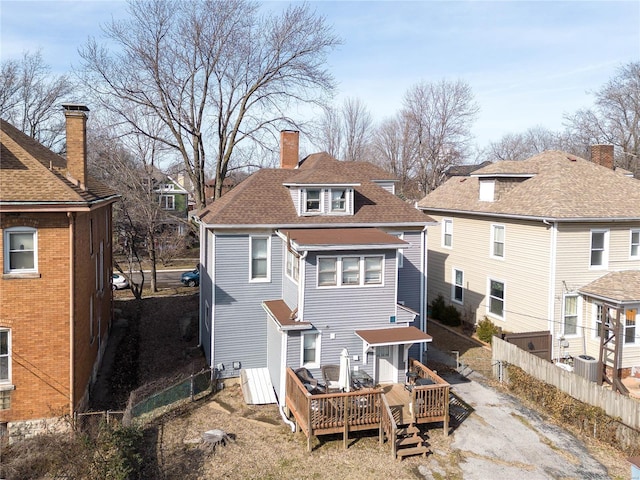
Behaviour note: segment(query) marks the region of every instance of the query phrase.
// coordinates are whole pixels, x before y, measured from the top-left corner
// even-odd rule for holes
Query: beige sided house
[[[440,295],[476,322],[487,317],[508,332],[550,331],[552,335],[552,356],[554,360],[585,355],[598,359],[601,351],[600,336],[603,323],[619,314],[623,340],[619,363],[624,375],[635,373],[640,375],[640,331],[637,327],[640,305],[640,182],[623,172],[613,169],[613,146],[596,144],[592,149],[592,162],[557,150],[547,151],[523,161],[501,161],[476,170],[469,175],[453,177],[420,201],[418,207],[439,223],[430,230],[428,251],[429,284],[428,303]]]

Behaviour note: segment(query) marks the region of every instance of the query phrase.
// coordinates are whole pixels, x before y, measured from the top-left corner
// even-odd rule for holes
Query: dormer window
[[[307,189],[306,191],[305,212],[320,212],[321,202],[321,189]]]
[[[331,212],[346,212],[346,189],[331,189]]]

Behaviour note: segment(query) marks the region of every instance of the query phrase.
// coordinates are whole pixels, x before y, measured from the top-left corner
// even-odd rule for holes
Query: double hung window
[[[505,230],[504,226],[500,225],[492,225],[492,250],[491,255],[496,258],[504,258],[505,236]]]
[[[464,280],[464,275],[462,270],[454,269],[453,272],[453,286],[452,299],[454,302],[462,304],[463,302]]]
[[[635,230],[631,230],[630,237],[630,258],[640,258],[640,229]]]
[[[442,233],[443,237],[442,238],[442,245],[445,247],[452,247],[453,231],[453,220],[449,219],[443,219]]]
[[[306,367],[317,368],[320,366],[320,333],[305,333],[301,336],[303,337],[302,346],[302,365]]]
[[[174,210],[175,208],[175,196],[173,195],[160,195],[159,198],[159,204],[162,209],[167,210]]]
[[[346,212],[346,189],[331,189],[331,212]]]
[[[595,268],[606,267],[607,263],[608,234],[608,230],[591,230],[591,243],[590,262],[590,266]]]
[[[270,273],[269,270],[269,261],[270,237],[260,237],[254,236],[250,238],[251,261],[250,274],[250,279],[253,281],[268,281]]]
[[[504,319],[504,313],[505,287],[504,283],[499,281],[493,280],[489,280],[490,287],[489,288],[489,303],[488,307],[489,313],[501,319]]]
[[[12,227],[4,230],[4,273],[25,273],[37,271],[37,229],[29,227]]]
[[[358,256],[322,257],[318,257],[318,286],[322,287],[378,285],[382,284],[383,256],[375,255],[377,256]]]
[[[10,330],[6,329],[0,329],[0,385],[5,384],[11,383],[11,375],[10,352]]]
[[[320,212],[321,208],[321,189],[307,189],[305,192],[305,212]]]
[[[570,294],[572,295],[565,295],[564,299],[563,322],[563,335],[578,335],[578,295]]]
[[[636,327],[637,313],[637,309],[627,309],[625,312],[624,340],[624,344],[636,343],[635,336],[636,338]]]

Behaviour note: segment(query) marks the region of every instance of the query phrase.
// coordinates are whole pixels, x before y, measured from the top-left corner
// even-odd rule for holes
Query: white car
[[[129,283],[128,281],[123,275],[114,273],[112,276],[112,286],[113,290],[116,290],[125,289],[129,287]]]

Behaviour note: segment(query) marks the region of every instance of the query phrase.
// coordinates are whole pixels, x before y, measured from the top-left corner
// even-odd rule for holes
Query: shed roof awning
[[[310,323],[297,320],[297,311],[293,312],[282,299],[277,299],[275,300],[265,300],[262,304],[264,310],[273,318],[280,328],[282,330],[301,330],[310,329],[313,327]]]
[[[578,289],[581,294],[590,296],[617,304],[631,304],[640,303],[640,270],[621,271],[611,272]]]
[[[397,345],[419,343],[427,343],[433,341],[432,337],[413,326],[403,327],[364,330],[356,330],[355,332],[365,343],[369,347],[392,345]]]
[[[385,232],[377,228],[328,228],[306,229],[287,229],[278,231],[282,238],[289,239],[296,250],[340,250],[357,248],[362,249],[395,249],[406,248],[411,245],[394,235]]]

